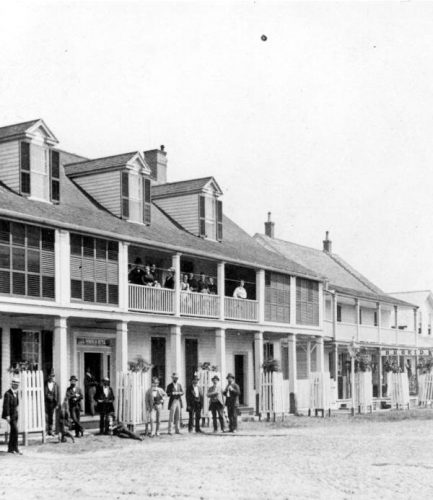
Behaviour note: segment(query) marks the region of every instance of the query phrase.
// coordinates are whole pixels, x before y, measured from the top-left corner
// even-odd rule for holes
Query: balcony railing
[[[181,315],[198,317],[219,318],[220,297],[216,295],[182,291],[181,294],[181,303],[180,305]]]
[[[225,297],[225,318],[230,320],[251,321],[258,321],[258,301],[253,300],[230,298],[232,297]]]
[[[166,314],[174,314],[174,291],[170,289],[149,287],[140,285],[129,284],[129,309],[136,311],[150,312]]]

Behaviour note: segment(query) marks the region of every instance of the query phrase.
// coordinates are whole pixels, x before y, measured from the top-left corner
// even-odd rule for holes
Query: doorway
[[[195,373],[198,369],[198,339],[185,339],[185,383],[186,385],[190,384]]]
[[[166,377],[166,339],[163,337],[151,337],[151,355],[152,373],[152,377],[159,377],[159,386],[165,389]]]
[[[88,372],[93,376],[94,380],[98,386],[101,381],[103,364],[102,355],[101,353],[89,352],[84,352],[84,365],[83,367],[84,371],[82,374],[83,380],[86,380],[86,373]],[[92,388],[85,386],[85,414],[95,414],[91,410],[91,398],[95,398],[94,397],[96,390],[96,386],[92,385]]]
[[[239,403],[242,405],[245,404],[245,355],[234,355],[234,374],[236,383],[239,385],[240,391]]]

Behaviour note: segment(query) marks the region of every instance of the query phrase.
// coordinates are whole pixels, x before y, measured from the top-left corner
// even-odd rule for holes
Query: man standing
[[[166,393],[169,398],[168,408],[170,412],[169,415],[168,434],[171,436],[172,432],[173,422],[174,424],[176,434],[180,434],[180,417],[182,406],[182,402],[181,398],[184,394],[183,389],[180,383],[178,383],[178,377],[177,373],[172,373],[172,382],[167,387]]]
[[[237,415],[239,404],[240,387],[235,383],[234,377],[230,372],[227,377],[228,384],[223,394],[226,398],[226,404],[228,413],[229,425],[229,432],[237,432]]]
[[[201,389],[198,385],[199,377],[195,374],[191,384],[188,388],[186,393],[187,409],[189,413],[189,417],[188,428],[189,432],[192,432],[195,419],[195,429],[196,433],[201,433],[200,425],[201,411],[203,404],[203,393]]]
[[[55,380],[55,375],[52,371],[48,376],[48,380],[45,386],[44,394],[45,402],[46,426],[48,435],[51,436],[53,435],[53,420],[54,414],[59,404],[59,389],[57,384]]]
[[[159,431],[160,419],[160,415],[163,404],[163,400],[166,395],[165,391],[159,387],[159,381],[158,377],[152,377],[152,383],[151,388],[147,390],[145,397],[146,409],[149,417],[150,423],[150,436],[152,437],[160,435]]]
[[[74,375],[70,377],[70,385],[66,392],[66,397],[68,401],[69,409],[70,416],[73,422],[76,437],[83,436],[83,428],[80,423],[81,402],[83,398],[83,395],[81,389],[77,387],[78,378]]]
[[[214,433],[218,432],[217,417],[220,423],[221,431],[224,432],[225,425],[224,424],[224,403],[222,390],[219,384],[219,378],[216,374],[212,379],[213,384],[208,390],[207,395],[210,399],[209,409],[210,409],[212,414]]]
[[[109,385],[109,381],[108,377],[103,377],[102,384],[98,389],[96,393],[96,398],[97,404],[96,409],[100,416],[100,434],[109,435],[109,415],[114,413],[114,406],[113,404],[115,397],[112,389]]]
[[[19,403],[18,396],[18,390],[20,379],[18,375],[12,377],[11,388],[4,394],[2,418],[6,420],[10,427],[10,432],[8,446],[8,453],[22,454],[18,448],[18,407]]]

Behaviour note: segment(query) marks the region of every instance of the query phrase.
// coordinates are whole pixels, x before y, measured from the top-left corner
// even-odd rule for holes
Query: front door
[[[94,378],[97,384],[99,384],[101,380],[103,373],[103,357],[102,353],[92,352],[84,352],[84,373],[82,373],[83,380],[85,380],[85,374],[87,373],[91,374]],[[85,394],[85,413],[87,414],[92,413],[90,409],[90,397],[94,397],[94,389],[89,393],[86,387]]]
[[[157,376],[159,379],[159,386],[165,389],[166,375],[166,339],[163,337],[151,337],[151,355],[152,373],[152,377]]]
[[[185,384],[190,384],[195,373],[198,369],[198,343],[197,339],[185,339]]]
[[[239,385],[240,391],[240,396],[239,400],[241,405],[245,404],[245,355],[234,355],[234,370],[235,382]]]

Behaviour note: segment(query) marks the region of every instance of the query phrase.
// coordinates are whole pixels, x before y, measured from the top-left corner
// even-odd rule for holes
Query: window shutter
[[[20,193],[26,195],[31,195],[30,169],[30,144],[26,142],[21,142],[20,169]]]
[[[222,241],[223,237],[223,218],[222,201],[217,200],[216,202],[217,214],[217,239],[218,241]]]
[[[205,212],[205,196],[200,195],[199,198],[199,236],[206,237],[206,233]]]
[[[60,174],[59,155],[59,151],[50,150],[50,187],[51,201],[56,202],[60,202]]]
[[[128,219],[129,217],[129,173],[127,172],[122,172],[121,182],[122,186],[121,185],[122,193],[122,201],[121,214],[122,218]]]
[[[150,179],[144,178],[143,179],[143,223],[149,225],[150,225],[151,221],[151,184]]]

